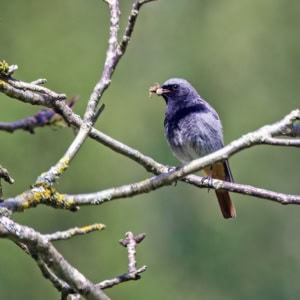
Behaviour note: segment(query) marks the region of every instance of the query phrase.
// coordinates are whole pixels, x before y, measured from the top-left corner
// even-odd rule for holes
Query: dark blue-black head
[[[156,94],[162,96],[165,100],[168,105],[169,101],[184,102],[196,101],[199,97],[198,93],[195,89],[189,82],[184,79],[178,78],[174,78],[167,80],[161,87],[156,90]]]

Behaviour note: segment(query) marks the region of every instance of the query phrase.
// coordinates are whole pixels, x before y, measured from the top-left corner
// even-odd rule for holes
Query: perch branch
[[[215,189],[222,189],[234,192],[266,199],[285,204],[300,204],[300,196],[279,193],[242,184],[226,182],[214,179],[210,181],[205,180],[201,177],[190,174],[213,164],[218,161],[227,159],[235,153],[249,147],[268,143],[268,139],[274,135],[278,136],[291,134],[293,132],[288,128],[293,128],[293,124],[299,119],[300,115],[299,110],[294,110],[280,121],[273,124],[265,126],[253,132],[247,134],[238,139],[216,152],[201,158],[195,160],[183,166],[171,169],[154,161],[154,160],[127,146],[110,138],[105,138],[104,144],[124,155],[133,159],[152,172],[160,175],[139,182],[112,188],[94,193],[73,195],[59,194],[55,189],[42,186],[35,187],[31,190],[15,198],[8,199],[0,204],[0,207],[5,207],[12,211],[19,211],[43,203],[56,208],[66,208],[72,210],[77,210],[79,206],[92,204],[98,205],[114,199],[125,198],[152,191],[180,180],[199,187],[209,187]],[[99,138],[104,136],[94,129],[93,129],[90,134],[94,134]],[[292,135],[295,136],[294,130]]]
[[[224,189],[230,191],[276,201],[283,204],[300,204],[300,196],[273,192],[268,190],[235,183],[230,183],[212,179],[211,184],[200,177],[193,175],[185,176],[206,167],[207,167],[220,160],[228,159],[232,155],[237,152],[256,145],[265,144],[273,145],[273,140],[272,136],[293,135],[291,136],[300,135],[297,131],[295,135],[294,124],[300,117],[300,110],[294,110],[280,121],[263,127],[254,132],[247,134],[218,151],[209,155],[193,161],[191,163],[175,169],[170,172],[168,167],[158,164],[151,159],[134,150],[124,145],[119,142],[115,143],[109,138],[105,138],[105,144],[128,157],[132,158],[143,165],[147,170],[151,170],[154,173],[161,173],[161,175],[147,179],[143,181],[90,194],[79,195],[75,195],[73,199],[75,205],[94,204],[99,204],[114,199],[129,197],[142,193],[146,193],[171,183],[180,179],[188,183],[201,187],[210,187],[216,189]],[[297,140],[284,139],[284,145],[298,146]]]

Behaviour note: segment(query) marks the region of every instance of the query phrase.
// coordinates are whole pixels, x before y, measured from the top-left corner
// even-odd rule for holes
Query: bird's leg
[[[172,166],[167,166],[168,172],[169,174],[169,172],[178,170],[181,166],[174,167]],[[177,181],[178,180],[174,181],[174,186],[177,186]]]
[[[210,187],[212,184],[212,178],[213,180],[212,175],[213,171],[213,167],[211,166],[207,175],[203,177],[202,176],[201,183],[203,184],[205,180],[208,180],[208,186],[209,184],[208,188],[208,192],[210,191]]]

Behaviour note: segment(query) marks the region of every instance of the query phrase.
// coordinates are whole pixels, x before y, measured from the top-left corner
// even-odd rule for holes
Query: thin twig
[[[142,5],[146,4],[146,3],[155,1],[157,0],[136,0],[133,5],[128,19],[128,23],[125,30],[121,41],[119,44],[119,53],[123,55],[127,47],[131,37],[137,18]]]
[[[147,267],[145,266],[142,267],[138,269],[136,267],[136,250],[137,244],[138,244],[145,238],[145,234],[140,234],[136,236],[134,236],[132,232],[127,232],[126,235],[126,239],[123,239],[118,242],[123,246],[127,248],[128,254],[128,272],[124,274],[115,277],[109,280],[105,280],[95,285],[102,289],[110,288],[118,284],[131,280],[137,280],[141,278],[140,274],[146,271]]]
[[[65,126],[62,119],[62,116],[58,114],[52,109],[42,109],[33,115],[27,118],[11,122],[0,122],[0,130],[12,133],[16,130],[22,130],[30,132],[33,135],[35,128],[47,126],[51,125],[52,126],[60,127]],[[74,97],[65,104],[71,108],[74,105],[78,98]]]
[[[0,178],[4,179],[7,182],[11,184],[13,184],[14,183],[14,179],[10,176],[8,170],[3,167],[0,164]]]
[[[124,54],[127,48],[129,42],[131,38],[135,25],[138,14],[143,4],[150,2],[150,0],[145,1],[137,0],[135,2],[130,13],[128,24],[126,28],[122,39],[120,43],[118,43],[118,35],[120,27],[119,21],[120,17],[119,2],[116,0],[103,0],[109,5],[110,11],[110,34],[109,43],[103,70],[101,77],[99,81],[96,85],[93,91],[88,104],[86,111],[84,115],[83,121],[92,120],[94,115],[96,111],[96,108],[102,96],[105,91],[110,85],[112,76],[121,58]]]
[[[20,100],[20,101],[34,105],[40,105],[51,108],[53,107],[55,101],[61,101],[67,98],[65,94],[57,94],[52,92],[48,89],[40,90],[40,86],[33,84],[26,83],[18,81],[18,84],[16,84],[16,81],[9,79],[0,77],[0,92],[2,92],[6,95],[12,98]]]
[[[50,241],[65,240],[78,235],[84,235],[91,232],[104,230],[106,226],[104,224],[100,224],[98,223],[96,224],[90,225],[82,227],[79,228],[79,227],[72,228],[68,230],[64,231],[58,231],[54,233],[50,234],[45,234],[44,237]]]

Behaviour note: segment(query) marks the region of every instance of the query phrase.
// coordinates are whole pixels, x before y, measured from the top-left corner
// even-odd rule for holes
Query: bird
[[[156,83],[155,89],[156,94],[163,97],[166,103],[166,107],[164,123],[164,133],[167,141],[173,153],[181,163],[186,163],[214,152],[224,147],[222,126],[220,118],[218,114],[210,104],[200,97],[197,91],[187,80],[180,78],[171,78],[164,82],[160,88]],[[224,160],[202,170],[207,177],[233,182],[233,178],[231,172],[228,160]],[[236,217],[236,210],[228,192],[224,190],[215,190],[216,194],[223,217],[227,219]],[[150,90],[150,94],[155,90]]]

